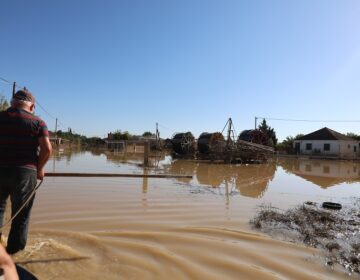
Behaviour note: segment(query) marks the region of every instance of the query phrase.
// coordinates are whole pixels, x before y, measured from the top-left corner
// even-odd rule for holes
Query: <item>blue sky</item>
[[[60,118],[60,129],[66,130],[70,127],[76,132],[90,136],[105,136],[108,132],[120,129],[136,134],[155,129],[155,123],[159,122],[161,137],[170,137],[175,131],[192,131],[195,136],[205,131],[221,131],[230,116],[233,120],[237,132],[254,127],[254,116],[292,119],[359,120],[360,84],[360,0],[263,1],[217,0],[65,0],[59,1],[37,0],[2,0],[0,12],[0,76],[25,86],[33,92],[39,102],[51,115]],[[360,134],[360,123],[323,123],[268,121],[281,140],[290,135],[309,132],[327,126],[344,133],[350,131]],[[53,130],[56,122],[38,107],[37,112]],[[9,98],[12,88],[0,81],[0,93]]]

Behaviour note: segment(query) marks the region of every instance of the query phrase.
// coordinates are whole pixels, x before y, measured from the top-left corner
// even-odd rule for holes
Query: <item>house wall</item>
[[[327,140],[329,141],[323,140],[296,140],[298,141],[294,141],[294,143],[300,143],[300,154],[309,155],[316,154],[316,153],[328,155],[339,155],[340,151],[340,145],[338,140]],[[330,150],[328,151],[324,151],[324,144],[330,144]],[[307,144],[312,144],[312,146],[311,150],[307,150],[306,147]]]
[[[339,178],[350,179],[359,178],[360,172],[359,165],[350,165],[349,163],[341,161],[319,160],[299,160],[296,165],[292,168],[292,172],[298,175],[308,175],[321,177],[334,178]]]
[[[296,143],[300,143],[300,154],[307,155],[316,155],[316,154],[328,156],[338,156],[342,158],[349,158],[359,157],[359,141],[330,140],[295,140],[294,143],[294,149],[296,144]],[[330,149],[327,151],[324,150],[324,144],[330,144]],[[311,151],[306,149],[307,143],[312,145]],[[354,154],[354,147],[356,147],[356,151]]]
[[[345,158],[359,157],[359,142],[355,141],[340,141],[340,157]],[[356,147],[356,152],[354,152],[354,147]]]

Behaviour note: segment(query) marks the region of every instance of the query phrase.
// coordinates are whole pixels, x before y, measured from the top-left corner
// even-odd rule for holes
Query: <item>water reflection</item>
[[[143,165],[144,157],[144,155],[140,153],[127,153],[121,152],[123,153],[105,151],[103,153],[105,154],[108,161],[113,163],[122,164],[135,164],[141,166]],[[149,159],[149,163],[148,163],[150,167],[159,167],[161,162],[164,162],[166,154],[164,153],[154,153],[150,155]]]
[[[176,160],[171,165],[169,169],[169,173],[180,174],[192,174],[197,184],[213,188],[224,189],[224,194],[229,196],[240,193],[243,196],[258,198],[263,196],[268,186],[270,181],[274,178],[277,164],[273,163],[254,165],[234,165],[214,164],[182,160]],[[191,179],[178,179],[179,182],[188,183],[192,181]]]
[[[251,197],[258,198],[263,196],[268,188],[269,182],[273,180],[275,173],[276,169],[276,165],[273,163],[267,163],[269,164],[253,165],[249,165],[238,169],[238,173],[236,179],[236,185],[239,190],[241,195]]]
[[[360,183],[360,163],[344,161],[336,161],[293,159],[281,159],[265,164],[233,165],[217,164],[188,160],[174,160],[169,156],[163,153],[152,154],[149,159],[150,166],[143,169],[143,154],[135,153],[112,153],[102,150],[83,151],[79,150],[55,152],[52,163],[48,163],[47,170],[69,172],[93,172],[138,173],[148,174],[159,173],[187,175],[192,175],[194,179],[188,178],[175,179],[180,183],[198,187],[211,192],[228,196],[237,195],[254,198],[261,198],[270,190],[276,189],[281,192],[295,192],[304,186],[304,181],[299,180],[295,182],[289,174],[293,174],[322,189],[341,184]],[[143,178],[142,191],[144,195],[144,203],[146,203],[146,195],[148,191],[148,178]],[[272,183],[275,177],[280,179],[293,180],[284,182],[280,185],[276,183]],[[285,170],[285,172],[277,172],[277,167],[281,167],[280,171]],[[288,189],[285,185],[292,186],[293,190]]]
[[[194,161],[178,160],[176,160],[171,162],[167,169],[167,172],[171,174],[190,175],[195,175],[198,164]],[[184,183],[189,183],[193,180],[189,178],[179,178],[178,181]]]
[[[76,147],[72,149],[67,149],[53,150],[52,156],[52,160],[55,161],[62,161],[71,162],[72,158],[80,156],[86,153],[86,151],[81,149],[82,148],[76,148]],[[95,154],[91,151],[92,154],[97,155]]]
[[[287,159],[285,160],[283,159],[278,161],[278,163],[282,168],[288,172],[296,175],[310,182],[323,188],[327,188],[344,183],[351,183],[360,182],[360,164],[355,162],[347,161],[313,160],[302,159],[292,160]]]
[[[233,176],[233,170],[228,166],[221,164],[207,164],[203,163],[198,165],[196,171],[196,177],[198,182],[203,185],[208,185],[214,187],[218,187],[226,181],[230,181]]]

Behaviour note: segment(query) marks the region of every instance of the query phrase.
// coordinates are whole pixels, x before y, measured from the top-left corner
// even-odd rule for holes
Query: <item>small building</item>
[[[62,139],[62,138],[57,136],[56,134],[51,131],[49,131],[49,137],[50,143],[51,143],[53,147],[57,147],[62,144],[64,144],[65,141],[66,143],[66,139]]]
[[[349,159],[354,159],[359,158],[360,142],[328,128],[324,126],[324,128],[303,136],[299,138],[294,141],[294,148],[296,153],[303,155],[326,157],[330,158]]]
[[[104,140],[104,141],[106,145],[107,149],[117,151],[124,151],[126,146],[125,140]]]

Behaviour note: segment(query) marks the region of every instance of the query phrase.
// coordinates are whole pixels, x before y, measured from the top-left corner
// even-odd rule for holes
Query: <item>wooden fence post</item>
[[[144,165],[146,168],[149,164],[149,160],[150,146],[150,142],[148,141],[147,140],[144,144]]]

